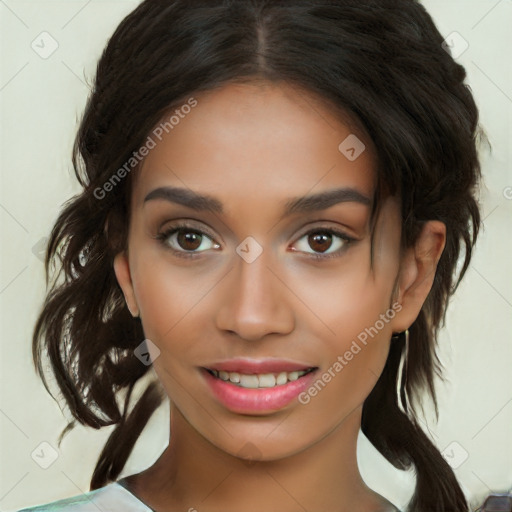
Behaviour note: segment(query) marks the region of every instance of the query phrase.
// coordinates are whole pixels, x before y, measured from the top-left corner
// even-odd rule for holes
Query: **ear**
[[[124,251],[117,254],[114,259],[113,266],[117,280],[123,292],[127,306],[132,316],[136,317],[139,315],[139,311],[134,292],[129,265],[128,257],[125,251]]]
[[[396,287],[395,301],[402,305],[402,308],[393,320],[393,332],[397,333],[408,329],[416,319],[432,287],[438,263],[446,243],[446,225],[439,221],[427,221],[423,227],[414,246],[407,249],[402,259]]]

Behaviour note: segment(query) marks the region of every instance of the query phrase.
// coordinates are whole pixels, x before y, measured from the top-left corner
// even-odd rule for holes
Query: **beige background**
[[[0,510],[9,511],[87,492],[94,464],[113,427],[97,431],[77,426],[57,449],[57,438],[66,422],[59,407],[47,393],[34,371],[31,358],[31,334],[44,294],[43,266],[36,247],[47,236],[63,202],[80,191],[71,171],[70,155],[73,139],[88,92],[84,75],[91,84],[97,58],[118,22],[139,3],[132,1],[90,1],[4,0],[0,2],[0,31],[2,40],[0,78],[1,142],[0,206],[1,250],[0,301],[1,307]],[[486,182],[482,190],[484,228],[469,272],[449,310],[448,327],[440,336],[441,357],[446,367],[447,384],[439,383],[440,421],[436,425],[430,408],[424,421],[430,435],[454,466],[456,475],[475,508],[488,492],[512,489],[512,374],[512,273],[510,268],[512,205],[512,89],[510,51],[511,45],[512,0],[465,0],[461,1],[425,0],[425,4],[445,37],[456,30],[470,45],[457,59],[467,68],[468,80],[481,110],[481,118],[493,146],[493,154],[482,154]],[[357,447],[361,471],[368,484],[402,508],[413,491],[414,475],[401,473],[384,460],[361,433]],[[122,475],[131,474],[151,465],[165,447],[168,427],[168,404],[156,413],[140,439]],[[30,45],[45,30],[59,43],[55,53],[43,59]],[[57,459],[45,470],[30,457],[35,450],[51,453],[51,448],[40,443],[48,443],[56,450]]]

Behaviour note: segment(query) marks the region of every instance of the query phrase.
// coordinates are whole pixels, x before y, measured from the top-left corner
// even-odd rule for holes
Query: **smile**
[[[240,387],[249,389],[266,388],[271,388],[285,385],[289,382],[295,381],[304,375],[314,370],[316,368],[311,368],[304,370],[287,372],[254,374],[245,374],[237,372],[217,371],[218,370],[206,369],[210,374],[217,378],[227,382],[228,381]]]
[[[272,373],[244,373],[237,371],[218,370],[202,367],[201,371],[212,397],[230,411],[241,414],[267,414],[271,412],[280,410],[292,402],[304,391],[310,387],[319,367],[303,368],[299,370],[283,371]]]

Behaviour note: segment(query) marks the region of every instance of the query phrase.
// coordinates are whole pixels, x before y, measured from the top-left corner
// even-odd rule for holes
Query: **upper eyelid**
[[[185,220],[177,219],[169,222],[174,222],[175,224],[166,228],[159,228],[159,232],[166,232],[181,228],[179,229],[186,228],[202,232],[212,238],[217,238],[217,235],[214,235],[212,230],[207,227],[204,227],[203,221],[197,221],[194,219],[187,219]],[[357,236],[351,236],[346,232],[354,232],[354,230],[347,226],[340,226],[336,227],[328,226],[312,226],[310,225],[321,223],[331,223],[336,221],[322,219],[307,222],[307,225],[299,236],[301,237],[313,231],[320,230],[325,230],[329,231],[340,232],[351,238],[357,238]],[[160,224],[163,226],[168,222],[164,222]],[[195,225],[196,222],[201,225]]]
[[[213,240],[217,237],[211,233],[209,229],[207,228],[195,226],[192,222],[188,221],[174,221],[177,223],[168,227],[159,229],[158,231],[160,234],[164,234],[176,232],[180,230],[188,229],[192,231],[196,231],[207,236]]]
[[[356,238],[346,233],[347,228],[326,226],[316,226],[306,228],[303,232],[302,230],[301,233],[297,238],[301,238],[306,235],[312,232],[319,232],[324,231],[331,232],[338,235],[343,235],[349,238]],[[322,222],[322,221],[314,221],[317,222]],[[323,221],[324,222],[328,221]]]

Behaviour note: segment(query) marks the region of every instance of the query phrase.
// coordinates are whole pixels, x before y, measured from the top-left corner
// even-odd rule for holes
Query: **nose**
[[[241,338],[254,341],[258,340],[269,334],[287,334],[293,331],[295,324],[295,318],[291,302],[294,293],[288,288],[279,272],[270,267],[264,251],[255,261],[248,263],[241,258],[236,258],[233,269],[229,274],[224,285],[224,291],[217,314],[216,324],[219,329],[235,333]]]

